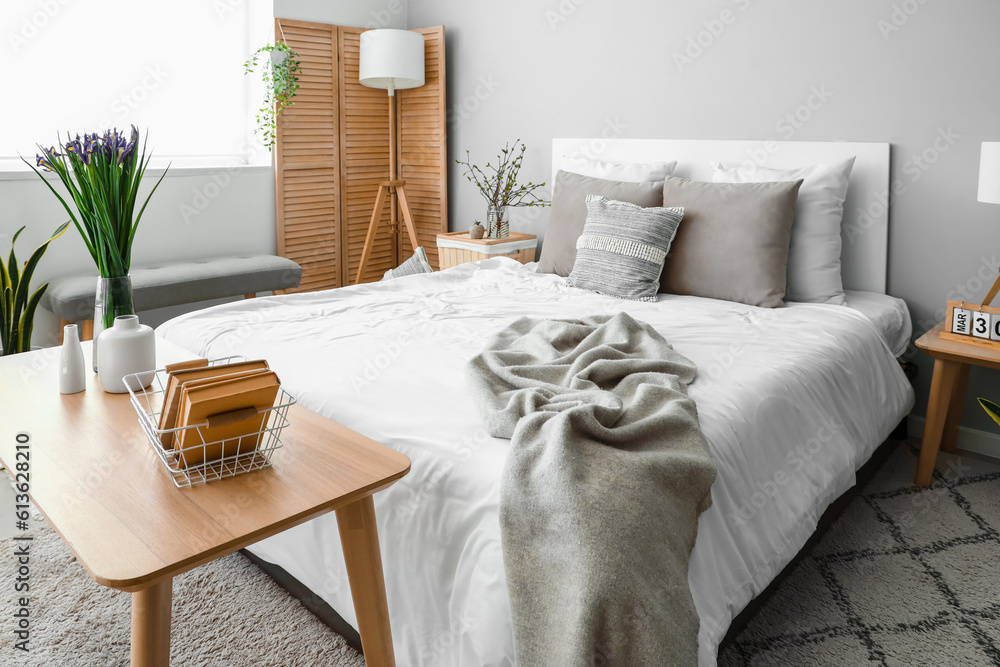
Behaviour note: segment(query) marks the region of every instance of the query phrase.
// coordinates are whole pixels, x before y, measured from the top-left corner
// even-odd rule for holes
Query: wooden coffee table
[[[394,659],[372,495],[409,473],[408,457],[295,404],[287,414],[291,424],[283,433],[284,446],[273,453],[271,468],[183,489],[176,488],[142,433],[128,395],[106,394],[92,375],[85,392],[64,396],[58,393],[59,349],[54,348],[0,358],[0,460],[13,475],[18,433],[30,436],[30,497],[98,584],[133,593],[131,662],[132,666],[165,666],[169,664],[172,580],[175,576],[333,510],[336,515],[367,665],[394,665]],[[189,352],[157,338],[158,367],[193,357]],[[90,359],[89,343],[84,344],[85,358]]]

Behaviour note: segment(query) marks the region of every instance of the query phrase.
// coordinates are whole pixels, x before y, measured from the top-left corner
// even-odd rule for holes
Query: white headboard
[[[563,157],[583,154],[598,160],[613,162],[651,162],[675,160],[679,163],[673,175],[695,180],[712,181],[711,161],[743,163],[747,162],[778,169],[794,168],[812,164],[837,162],[856,155],[847,197],[842,228],[842,275],[845,289],[886,293],[888,233],[889,168],[889,143],[747,141],[725,140],[661,140],[584,138],[578,139],[558,138],[553,140],[552,184]]]

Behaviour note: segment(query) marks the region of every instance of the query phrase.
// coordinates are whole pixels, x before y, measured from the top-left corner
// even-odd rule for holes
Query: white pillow
[[[666,177],[672,174],[676,166],[676,161],[645,163],[616,163],[600,161],[580,154],[571,156],[562,156],[560,170],[590,177],[623,182],[653,182],[664,181]]]
[[[811,165],[795,169],[782,170],[756,166],[713,163],[715,182],[743,183],[804,180],[798,192],[795,218],[792,227],[786,276],[787,280],[784,301],[846,305],[841,274],[841,227],[850,174],[856,158],[852,157],[840,163]]]

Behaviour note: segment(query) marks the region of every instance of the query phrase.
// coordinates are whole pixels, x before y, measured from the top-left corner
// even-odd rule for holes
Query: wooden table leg
[[[951,396],[943,433],[941,449],[946,452],[954,452],[956,448],[960,422],[963,410],[966,391],[971,365],[962,363]]]
[[[371,496],[366,497],[336,511],[338,525],[366,664],[370,667],[393,667],[395,663],[387,605],[373,500]]]
[[[170,647],[170,633],[172,590],[172,579],[168,578],[145,589],[132,593],[132,602],[131,667],[169,667]]]
[[[932,480],[933,472],[943,433],[956,383],[961,373],[961,364],[957,362],[935,359],[929,399],[921,449],[915,481],[916,486],[929,486]]]

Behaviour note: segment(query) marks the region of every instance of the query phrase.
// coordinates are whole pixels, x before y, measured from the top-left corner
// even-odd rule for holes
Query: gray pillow
[[[551,213],[542,248],[537,273],[552,273],[565,277],[572,272],[576,255],[576,242],[582,233],[587,216],[586,196],[594,194],[644,207],[659,207],[662,203],[662,182],[642,183],[612,181],[584,176],[570,172],[559,171],[556,176],[553,192]]]
[[[572,286],[623,299],[655,302],[664,260],[684,213],[684,208],[643,207],[595,195],[587,195],[586,202],[588,213],[583,232],[577,241],[575,264],[567,282]]]
[[[684,224],[679,230],[666,260],[661,280],[661,292],[715,298],[764,307],[782,307],[786,286],[786,271],[792,223],[795,217],[797,194],[803,180],[760,183],[708,183],[667,176],[663,189],[664,206],[681,206],[685,208]]]

